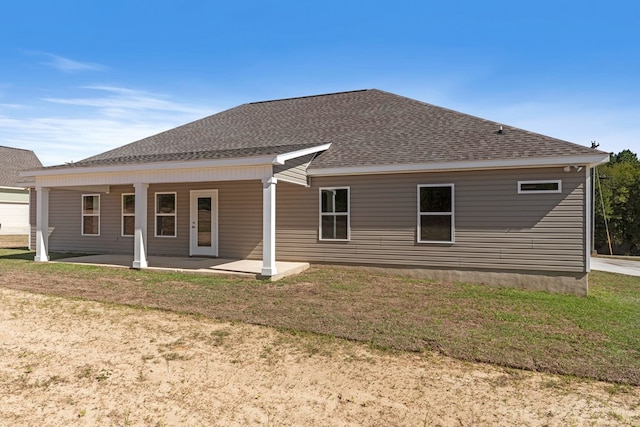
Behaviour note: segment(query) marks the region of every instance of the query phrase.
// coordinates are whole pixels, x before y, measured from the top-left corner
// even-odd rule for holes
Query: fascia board
[[[219,167],[192,167],[187,169],[163,168],[157,168],[149,170],[141,170],[100,173],[67,174],[63,175],[46,175],[33,177],[37,186],[54,188],[95,186],[106,185],[129,185],[133,183],[142,183],[153,184],[177,182],[227,181],[232,180],[254,180],[272,176],[273,165],[269,163],[255,165],[250,165]]]
[[[277,155],[273,162],[274,165],[284,165],[286,161],[296,158],[326,150],[330,148],[331,143],[327,143],[321,145],[307,148]]]
[[[74,175],[79,174],[113,173],[128,172],[149,171],[163,169],[170,169],[174,170],[185,169],[222,167],[236,167],[247,166],[270,165],[274,162],[274,155],[264,156],[227,159],[205,160],[199,160],[176,162],[164,162],[137,164],[115,165],[111,166],[79,167],[75,167],[56,169],[41,169],[21,172],[20,176],[28,177],[39,176]]]
[[[24,182],[25,186],[23,187],[2,186],[0,186],[0,190],[15,190],[17,191],[24,190],[29,187],[29,183],[28,182]]]
[[[79,186],[59,187],[60,190],[79,191],[97,193],[110,193],[110,185],[88,185],[86,186]]]
[[[592,155],[572,156],[496,160],[478,161],[468,161],[410,164],[399,164],[325,168],[316,168],[310,167],[307,171],[308,176],[326,176],[370,174],[407,173],[417,172],[446,171],[482,170],[520,168],[527,168],[574,165],[585,165],[589,167],[608,162],[610,154],[596,154]]]

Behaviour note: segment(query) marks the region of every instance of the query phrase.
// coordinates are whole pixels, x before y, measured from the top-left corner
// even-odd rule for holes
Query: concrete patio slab
[[[152,256],[148,259],[148,270],[154,270],[186,273],[219,274],[262,278],[261,274],[262,261],[197,257],[184,257]],[[131,255],[104,254],[106,255],[92,255],[59,259],[53,262],[79,264],[87,264],[113,267],[130,268],[133,260]],[[309,263],[301,262],[285,262],[277,261],[276,266],[278,273],[267,279],[274,281],[292,275],[298,274],[309,268]]]
[[[591,269],[594,270],[604,271],[635,276],[640,276],[640,258],[637,260],[603,257],[591,257]]]

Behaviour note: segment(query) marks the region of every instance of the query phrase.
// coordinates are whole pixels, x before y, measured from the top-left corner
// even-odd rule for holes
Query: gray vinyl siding
[[[338,177],[313,177],[309,189],[283,183],[278,185],[277,214],[277,256],[279,260],[300,260],[316,262],[411,266],[433,268],[495,269],[581,272],[585,270],[584,173],[566,173],[560,168],[493,171],[350,176]],[[455,184],[455,243],[417,243],[417,188],[418,184]],[[318,195],[319,187],[350,186],[351,240],[347,242],[318,241]],[[562,193],[536,194],[517,194],[517,180],[562,179]]]
[[[309,155],[297,158],[285,162],[285,165],[278,165],[273,167],[274,176],[280,180],[294,183],[302,185],[307,185],[308,181],[306,169],[309,163],[313,158],[314,154]]]
[[[190,208],[190,190],[207,189],[218,189],[218,220],[219,258],[237,258],[260,259],[262,255],[262,188],[261,181],[251,181],[150,185],[148,189],[148,218],[147,229],[148,255],[189,256]],[[121,237],[121,194],[134,192],[133,186],[112,186],[109,193],[100,193],[100,236],[81,236],[81,194],[95,194],[90,192],[71,191],[52,189],[50,193],[49,223],[51,232],[49,242],[49,251],[133,254],[133,237]],[[155,194],[161,192],[177,192],[177,237],[155,237]],[[32,218],[35,230],[35,214]]]
[[[387,266],[401,266],[446,269],[487,269],[491,270],[581,272],[585,271],[585,173],[567,172],[559,168],[492,171],[395,174],[331,177],[312,177],[310,188],[281,181],[276,185],[276,256],[279,261],[300,261]],[[189,214],[190,190],[218,189],[218,245],[220,258],[262,258],[262,182],[253,180],[152,185],[148,189],[148,255],[188,256],[189,252]],[[81,192],[52,189],[50,193],[50,251],[133,254],[133,238],[121,236],[121,193],[134,193],[133,186],[112,186],[109,194],[101,193],[101,236],[81,236]],[[417,188],[418,184],[455,184],[455,243],[417,243]],[[346,242],[318,241],[319,187],[348,187],[350,191],[350,218],[351,240]],[[177,237],[154,237],[156,192],[177,192]],[[562,179],[562,193],[534,194],[517,194],[518,180],[544,180]],[[35,232],[35,193],[32,192],[32,243]]]
[[[190,183],[150,185],[148,190],[149,202],[148,246],[150,255],[180,255],[184,256],[189,254],[190,223],[190,190],[218,189],[218,256],[222,258],[237,258],[258,259],[262,258],[262,182],[257,181],[236,181],[205,183]],[[177,216],[177,237],[155,237],[155,195],[159,192],[177,192],[178,209]]]
[[[49,195],[49,251],[91,253],[133,253],[133,237],[121,237],[121,196],[122,192],[130,193],[134,191],[132,187],[113,186],[110,193],[98,193],[90,191],[85,192],[68,190],[51,189]],[[82,219],[81,206],[83,194],[100,194],[100,236],[83,236],[81,228]]]

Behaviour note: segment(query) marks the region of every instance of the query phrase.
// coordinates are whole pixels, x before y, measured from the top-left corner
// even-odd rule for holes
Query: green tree
[[[596,227],[595,243],[596,249],[599,253],[609,253],[605,225],[605,215],[608,221],[610,235],[614,254],[629,255],[640,255],[640,162],[636,154],[627,149],[622,152],[612,155],[609,163],[598,167],[597,174],[600,183],[596,182],[596,207],[595,211]],[[604,216],[603,213],[603,201],[604,203]]]

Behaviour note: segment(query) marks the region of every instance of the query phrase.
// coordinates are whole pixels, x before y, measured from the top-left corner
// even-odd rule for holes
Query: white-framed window
[[[177,193],[173,192],[164,192],[162,193],[155,193],[155,237],[177,237]]]
[[[84,236],[100,236],[100,194],[82,194],[82,225],[81,234]]]
[[[135,194],[131,193],[122,193],[121,230],[121,235],[125,237],[128,236],[134,236],[135,232]]]
[[[518,181],[517,190],[518,194],[529,194],[552,193],[562,193],[562,180],[533,180],[531,181]]]
[[[345,241],[350,240],[350,202],[349,204],[350,191],[350,187],[333,187],[331,188],[320,188],[320,203],[319,236],[320,240]]]
[[[417,198],[418,215],[417,234],[417,239],[419,243],[454,243],[455,229],[454,184],[424,184],[418,185]]]

